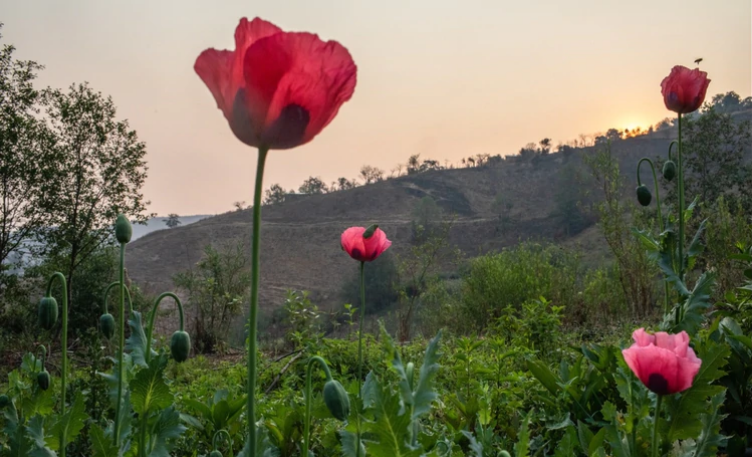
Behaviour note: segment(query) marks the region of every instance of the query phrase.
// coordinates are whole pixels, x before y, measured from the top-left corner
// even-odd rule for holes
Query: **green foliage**
[[[366,264],[365,271],[366,315],[378,313],[387,309],[397,302],[398,294],[393,285],[399,281],[398,269],[392,251],[386,251],[374,261]],[[341,299],[343,303],[360,304],[360,273],[354,264],[352,270],[347,276],[341,291]]]
[[[508,309],[519,311],[523,309],[522,305],[545,296],[555,304],[570,302],[577,282],[577,259],[559,248],[532,243],[524,243],[515,248],[505,250],[500,253],[477,257],[471,260],[468,273],[463,278],[463,298],[461,310],[463,321],[468,323],[473,330],[481,331],[496,319],[509,314]]]
[[[247,297],[250,286],[250,272],[243,242],[239,240],[219,247],[209,245],[205,246],[203,257],[193,268],[177,274],[172,278],[175,286],[187,291],[187,300],[195,311],[191,333],[198,353],[211,353],[218,349],[221,344],[227,343],[226,336],[233,320],[240,312]]]

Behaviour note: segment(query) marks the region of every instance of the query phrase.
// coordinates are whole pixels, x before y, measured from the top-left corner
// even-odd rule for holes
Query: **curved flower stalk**
[[[49,329],[54,326],[57,316],[57,303],[52,294],[52,287],[56,280],[60,280],[62,291],[62,322],[61,351],[62,355],[61,380],[61,414],[65,414],[66,408],[66,397],[68,366],[67,345],[68,321],[68,299],[67,282],[64,275],[59,272],[55,272],[49,279],[45,295],[40,301],[39,308],[39,319],[42,326]],[[40,378],[45,376],[46,371],[43,367],[43,372],[38,375],[38,381],[42,389],[46,391],[45,386],[49,387],[49,374],[46,375],[46,382]],[[65,435],[66,431],[62,429],[60,439],[60,456],[65,457],[66,453],[65,446]],[[46,348],[42,347],[46,355]],[[42,363],[44,366],[44,356]]]
[[[45,346],[40,344],[37,349],[41,349],[41,356],[40,360],[41,362],[40,367],[40,371],[37,375],[37,383],[39,387],[43,390],[48,390],[50,383],[50,376],[45,367],[45,361],[47,354],[47,350]]]
[[[114,281],[105,288],[102,301],[102,311],[103,313],[100,317],[100,329],[105,337],[109,340],[114,336],[115,330],[115,321],[113,316],[109,312],[107,302],[110,293],[112,289],[120,285],[120,281]],[[132,299],[128,288],[124,286],[126,297],[128,304],[129,312],[133,311]],[[124,348],[120,348],[121,352]]]
[[[247,452],[252,457],[256,455],[256,427],[257,327],[260,241],[261,201],[265,161],[269,150],[293,148],[309,142],[333,120],[342,105],[352,97],[355,88],[357,69],[347,49],[337,42],[321,40],[317,35],[309,33],[285,32],[272,23],[256,18],[250,21],[243,17],[235,30],[235,49],[231,51],[211,49],[204,50],[195,61],[194,69],[210,91],[217,105],[227,120],[232,133],[246,145],[258,148],[258,155],[254,193],[252,235],[252,269],[248,327],[247,390]]]
[[[151,355],[151,348],[152,338],[156,316],[160,302],[165,298],[172,298],[178,306],[179,316],[179,330],[173,333],[170,346],[173,358],[179,363],[185,361],[188,357],[191,347],[189,334],[184,331],[184,312],[182,304],[179,298],[173,292],[166,292],[159,295],[155,301],[150,315],[148,331],[146,341],[146,350],[144,356],[148,365]]]
[[[209,457],[223,457],[222,453],[218,449],[217,442],[218,438],[222,438],[223,435],[226,436],[226,439],[229,444],[231,450],[232,448],[232,441],[230,433],[223,429],[216,432],[213,437],[212,444],[212,451],[209,455]]]
[[[312,369],[314,364],[318,363],[325,373],[326,381],[323,391],[325,404],[333,416],[340,421],[345,421],[349,415],[350,411],[350,403],[348,394],[342,385],[337,381],[332,378],[331,372],[324,359],[318,356],[314,356],[309,359],[306,372],[305,410],[304,437],[303,447],[301,456],[309,456],[310,440],[310,430],[312,399],[311,376]]]

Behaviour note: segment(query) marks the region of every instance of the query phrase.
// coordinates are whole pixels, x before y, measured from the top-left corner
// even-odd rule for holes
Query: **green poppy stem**
[[[358,360],[358,382],[360,386],[358,393],[359,403],[358,409],[362,404],[362,376],[363,354],[363,333],[365,310],[366,305],[365,296],[365,262],[361,261],[360,266],[360,288],[361,302],[359,326]],[[356,457],[360,457],[361,440],[360,419],[360,411],[356,411],[356,429],[357,433],[356,446]]]
[[[679,215],[679,238],[678,243],[679,279],[683,282],[685,270],[684,256],[685,226],[685,217],[684,212],[685,206],[683,160],[682,131],[682,116],[680,112],[678,115],[678,159],[677,163],[678,171]],[[679,312],[677,312],[677,325],[680,319]]]
[[[44,371],[45,365],[45,361],[47,354],[47,349],[44,345],[40,344],[37,349],[37,350],[41,349],[41,368],[39,372]]]
[[[146,344],[145,360],[147,364],[149,363],[151,354],[151,348],[152,338],[156,316],[160,302],[165,298],[169,297],[173,299],[178,306],[179,318],[179,330],[184,331],[184,312],[182,304],[179,298],[173,292],[164,292],[158,296],[154,303],[150,316]]]
[[[643,162],[647,162],[651,169],[654,180],[654,186],[656,197],[656,203],[659,222],[659,228],[662,233],[664,230],[664,222],[662,214],[659,191],[659,182],[658,182],[654,164],[649,158],[643,158],[638,162],[637,169],[637,175],[638,185],[641,185],[640,171],[640,167]],[[670,296],[669,287],[668,283],[664,280],[664,291],[665,297],[664,312],[669,312]],[[671,151],[669,147],[669,160]]]
[[[120,283],[118,281],[114,281],[107,286],[103,295],[103,302],[102,306],[103,314],[108,313],[108,307],[107,303],[108,299],[110,293],[113,288],[119,286]],[[133,312],[133,307],[129,289],[125,287],[126,298],[129,306],[129,312]]]
[[[66,404],[66,385],[68,369],[67,344],[68,322],[68,296],[67,283],[64,275],[60,272],[56,272],[50,277],[47,288],[46,296],[51,296],[52,286],[56,278],[60,280],[62,287],[62,305],[63,309],[62,322],[62,346],[61,344],[62,360],[61,387],[61,414],[65,414]],[[61,429],[60,444],[60,457],[65,457],[66,453],[64,438],[65,431]]]
[[[655,414],[654,426],[652,434],[652,457],[658,457],[658,447],[659,449],[658,441],[658,437],[657,433],[659,420],[660,411],[662,403],[663,396],[658,394],[657,398],[657,402]]]
[[[326,378],[327,381],[331,380],[332,376],[329,368],[325,361],[320,356],[314,356],[309,359],[306,372],[305,411],[304,436],[304,441],[302,453],[301,452],[302,457],[308,457],[308,454],[310,446],[310,433],[312,389],[311,388],[311,375],[313,363],[319,363],[325,372]]]
[[[126,243],[120,243],[119,272],[119,281],[118,281],[120,293],[119,294],[119,339],[118,362],[118,383],[115,418],[114,433],[114,445],[119,448],[120,422],[120,418],[122,405],[124,368],[124,357],[123,353],[125,344],[125,291],[127,290],[124,283],[124,263]]]
[[[256,419],[255,410],[257,371],[257,320],[259,273],[259,256],[261,209],[261,198],[263,190],[263,178],[265,162],[269,148],[260,147],[258,153],[253,210],[252,241],[252,261],[250,306],[248,326],[249,337],[248,348],[248,364],[247,368],[248,380],[247,414],[250,452],[251,457],[256,457]]]
[[[224,435],[226,436],[227,441],[230,446],[231,449],[232,447],[232,439],[228,431],[224,429],[220,429],[219,431],[215,432],[212,442],[212,448],[214,451],[218,450],[217,443],[217,439]]]

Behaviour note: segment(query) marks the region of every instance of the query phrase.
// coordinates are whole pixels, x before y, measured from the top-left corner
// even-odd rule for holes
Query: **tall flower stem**
[[[108,307],[107,303],[109,294],[113,288],[119,286],[120,282],[116,281],[109,284],[105,289],[103,296],[103,300],[102,309],[104,314],[108,313]],[[133,311],[133,307],[129,289],[125,286],[125,293],[128,304],[129,313]]]
[[[685,265],[684,261],[685,221],[685,216],[684,212],[685,206],[684,183],[683,160],[682,131],[682,114],[678,113],[678,158],[677,162],[678,172],[679,214],[679,236],[678,245],[679,279],[683,282]],[[680,313],[679,310],[677,310],[677,324]]]
[[[366,303],[365,298],[365,262],[361,261],[360,266],[360,288],[361,302],[359,326],[358,360],[358,382],[360,386],[358,393],[359,402],[357,407],[360,408],[362,404],[362,376],[363,354],[363,333],[365,310]],[[356,448],[356,457],[360,457],[361,440],[360,419],[360,411],[356,411],[356,429],[357,433]]]
[[[331,380],[332,376],[329,368],[323,359],[319,356],[315,356],[310,358],[307,365],[306,378],[306,384],[305,399],[306,403],[305,412],[304,437],[304,443],[301,455],[307,457],[310,445],[311,402],[312,398],[311,379],[311,374],[314,363],[318,363],[323,369],[325,373],[327,381]]]
[[[652,457],[658,457],[658,448],[659,448],[658,444],[657,433],[661,407],[662,403],[663,395],[657,395],[657,401],[655,415],[654,426],[652,434]]]
[[[184,312],[182,304],[179,298],[173,292],[164,292],[158,296],[154,303],[149,319],[149,324],[146,342],[146,352],[144,356],[148,365],[151,355],[151,348],[152,338],[156,316],[160,302],[166,297],[172,298],[178,306],[179,318],[179,330],[184,332]]]
[[[68,323],[68,292],[67,283],[64,275],[59,272],[55,272],[50,278],[47,287],[46,296],[50,297],[53,284],[57,278],[60,280],[62,288],[62,342],[61,346],[62,360],[61,387],[61,414],[65,414],[66,404],[66,388],[68,368],[67,345]],[[65,430],[61,430],[60,443],[60,457],[65,457],[66,453],[64,438]]]
[[[261,199],[263,188],[263,175],[266,158],[269,148],[260,147],[258,153],[253,210],[251,291],[248,327],[249,334],[248,351],[248,364],[247,368],[248,380],[247,413],[250,455],[255,457],[256,451],[256,430],[255,423],[256,419],[255,410],[257,371],[257,319],[259,276],[259,256],[261,209]]]
[[[659,221],[659,228],[662,233],[664,230],[664,222],[662,214],[660,199],[659,188],[660,188],[654,164],[649,158],[643,158],[638,162],[637,169],[637,176],[638,186],[642,185],[640,174],[640,167],[643,162],[647,162],[651,169],[654,181],[654,187],[656,198],[657,213]],[[665,302],[664,307],[665,312],[668,312],[669,308],[670,298],[669,287],[668,283],[664,281]],[[670,148],[669,150],[669,159],[670,157]]]
[[[119,272],[119,281],[118,281],[120,293],[119,294],[119,338],[118,361],[118,383],[115,420],[114,433],[114,443],[117,448],[119,445],[120,425],[120,418],[122,405],[124,368],[124,357],[123,353],[125,344],[125,300],[126,288],[124,282],[124,263],[126,243],[120,243]]]

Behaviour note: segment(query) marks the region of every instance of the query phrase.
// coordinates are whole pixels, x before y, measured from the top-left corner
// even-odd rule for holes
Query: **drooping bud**
[[[676,175],[677,171],[676,164],[671,160],[669,160],[664,163],[662,172],[665,179],[671,181]]]
[[[190,335],[183,331],[177,331],[171,336],[170,348],[172,355],[176,362],[180,363],[185,361],[188,357],[191,349]]]
[[[55,298],[50,296],[51,297],[43,297],[40,301],[38,307],[38,321],[40,326],[45,330],[49,330],[53,328],[57,320],[58,314],[58,306]]]
[[[209,454],[209,457],[223,457],[222,453],[216,449]]]
[[[101,331],[105,338],[110,339],[114,336],[115,330],[115,322],[114,317],[109,313],[105,313],[100,318],[100,327]]]
[[[372,237],[375,232],[378,228],[378,224],[373,224],[367,228],[363,234],[363,238],[368,239]]]
[[[325,383],[323,391],[324,400],[327,407],[333,416],[340,421],[345,421],[349,415],[350,411],[350,403],[348,394],[342,385],[338,381],[331,379]]]
[[[121,244],[125,244],[129,243],[132,237],[132,227],[130,221],[122,214],[118,214],[115,225],[115,233],[117,241]]]
[[[50,385],[50,376],[48,371],[43,369],[37,376],[37,380],[38,384],[41,389],[47,391]]]
[[[11,402],[9,397],[7,395],[3,394],[4,395],[0,395],[0,410],[4,409],[5,408],[10,405]]]
[[[645,207],[650,205],[652,199],[652,195],[649,189],[645,185],[641,185],[636,188],[637,197],[640,204]]]

